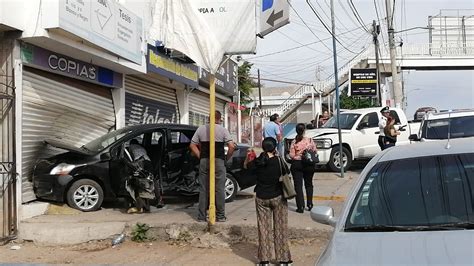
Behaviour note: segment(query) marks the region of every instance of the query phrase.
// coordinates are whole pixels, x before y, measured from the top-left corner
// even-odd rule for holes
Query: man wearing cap
[[[390,115],[390,111],[388,106],[381,108],[380,112],[382,115],[382,117],[380,118],[378,126],[379,126],[379,132],[378,143],[382,151],[383,149],[384,151],[385,145],[384,139],[385,137],[384,129],[387,123],[387,119]]]

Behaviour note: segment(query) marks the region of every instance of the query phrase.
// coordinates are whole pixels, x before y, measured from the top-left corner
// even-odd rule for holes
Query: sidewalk
[[[126,214],[124,209],[104,208],[100,211],[85,213],[70,209],[66,206],[59,207],[55,205],[50,205],[49,212],[54,214],[46,214],[21,221],[20,227],[19,238],[44,245],[63,245],[83,243],[94,240],[108,239],[124,231],[128,236],[137,222],[148,224],[151,228],[149,232],[153,237],[166,240],[190,235],[199,236],[207,231],[207,223],[195,221],[197,210],[197,202],[167,204],[163,209],[152,208],[151,213],[139,214]],[[257,238],[255,205],[253,187],[239,193],[234,201],[226,204],[226,213],[228,220],[224,223],[217,223],[211,228],[217,233],[225,236],[228,241],[239,239],[255,240]],[[314,179],[315,193],[315,205],[327,205],[334,208],[337,216],[341,210],[345,197],[355,181],[358,174],[349,171],[344,179],[338,177],[333,173],[323,173],[317,172]],[[303,214],[296,213],[294,200],[290,200],[289,205],[289,225],[291,238],[329,238],[332,228],[312,221],[308,211]]]

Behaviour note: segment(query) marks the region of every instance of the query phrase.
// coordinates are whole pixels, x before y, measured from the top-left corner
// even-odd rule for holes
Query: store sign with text
[[[91,64],[57,53],[29,44],[23,43],[21,47],[21,57],[24,64],[47,71],[74,78],[106,86],[119,88],[122,87],[122,74],[118,73],[106,68]]]
[[[144,124],[163,123],[177,123],[179,118],[177,117],[176,110],[176,106],[171,104],[139,96],[132,93],[127,92],[125,98],[126,109],[125,110],[125,121],[127,126],[134,125]]]
[[[232,95],[236,93],[237,89],[237,83],[238,67],[237,63],[229,59],[225,59],[225,61],[219,68],[215,75],[215,84],[217,90],[222,90]],[[199,81],[209,87],[209,71],[205,70],[204,68],[200,68],[200,72]]]
[[[351,96],[367,96],[369,97],[377,95],[377,74],[376,69],[369,68],[367,69],[351,69],[350,74],[350,90]]]
[[[120,4],[113,0],[59,0],[59,7],[57,8],[48,6],[43,14],[46,28],[60,28],[104,49],[116,54],[135,63],[141,64],[142,60],[141,44],[142,42],[142,19],[128,10]],[[48,2],[49,6],[56,2]]]
[[[198,87],[198,67],[193,64],[185,64],[177,61],[159,52],[156,47],[150,45],[148,46],[147,63],[147,72],[156,73],[169,78],[180,82],[194,88]]]

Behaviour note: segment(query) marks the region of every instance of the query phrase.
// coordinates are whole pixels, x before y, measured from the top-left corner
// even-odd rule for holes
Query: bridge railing
[[[444,46],[429,44],[406,44],[401,47],[397,47],[397,56],[410,57],[421,57],[419,56],[427,57],[436,56],[434,57],[447,56],[459,57],[468,56],[474,56],[474,43],[470,44],[463,45],[463,44],[454,43],[452,44],[444,45]],[[384,50],[381,55],[382,58],[388,58],[390,55],[388,50]],[[371,57],[375,57],[372,53]]]

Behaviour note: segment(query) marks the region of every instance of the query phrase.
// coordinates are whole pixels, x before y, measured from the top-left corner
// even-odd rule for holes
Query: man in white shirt
[[[386,125],[387,121],[387,119],[390,115],[390,111],[388,106],[384,107],[380,110],[382,116],[379,121],[379,124],[378,124],[380,132],[379,131],[378,143],[382,151],[383,149],[384,151],[384,145],[385,147],[384,140],[385,136],[384,129]]]

